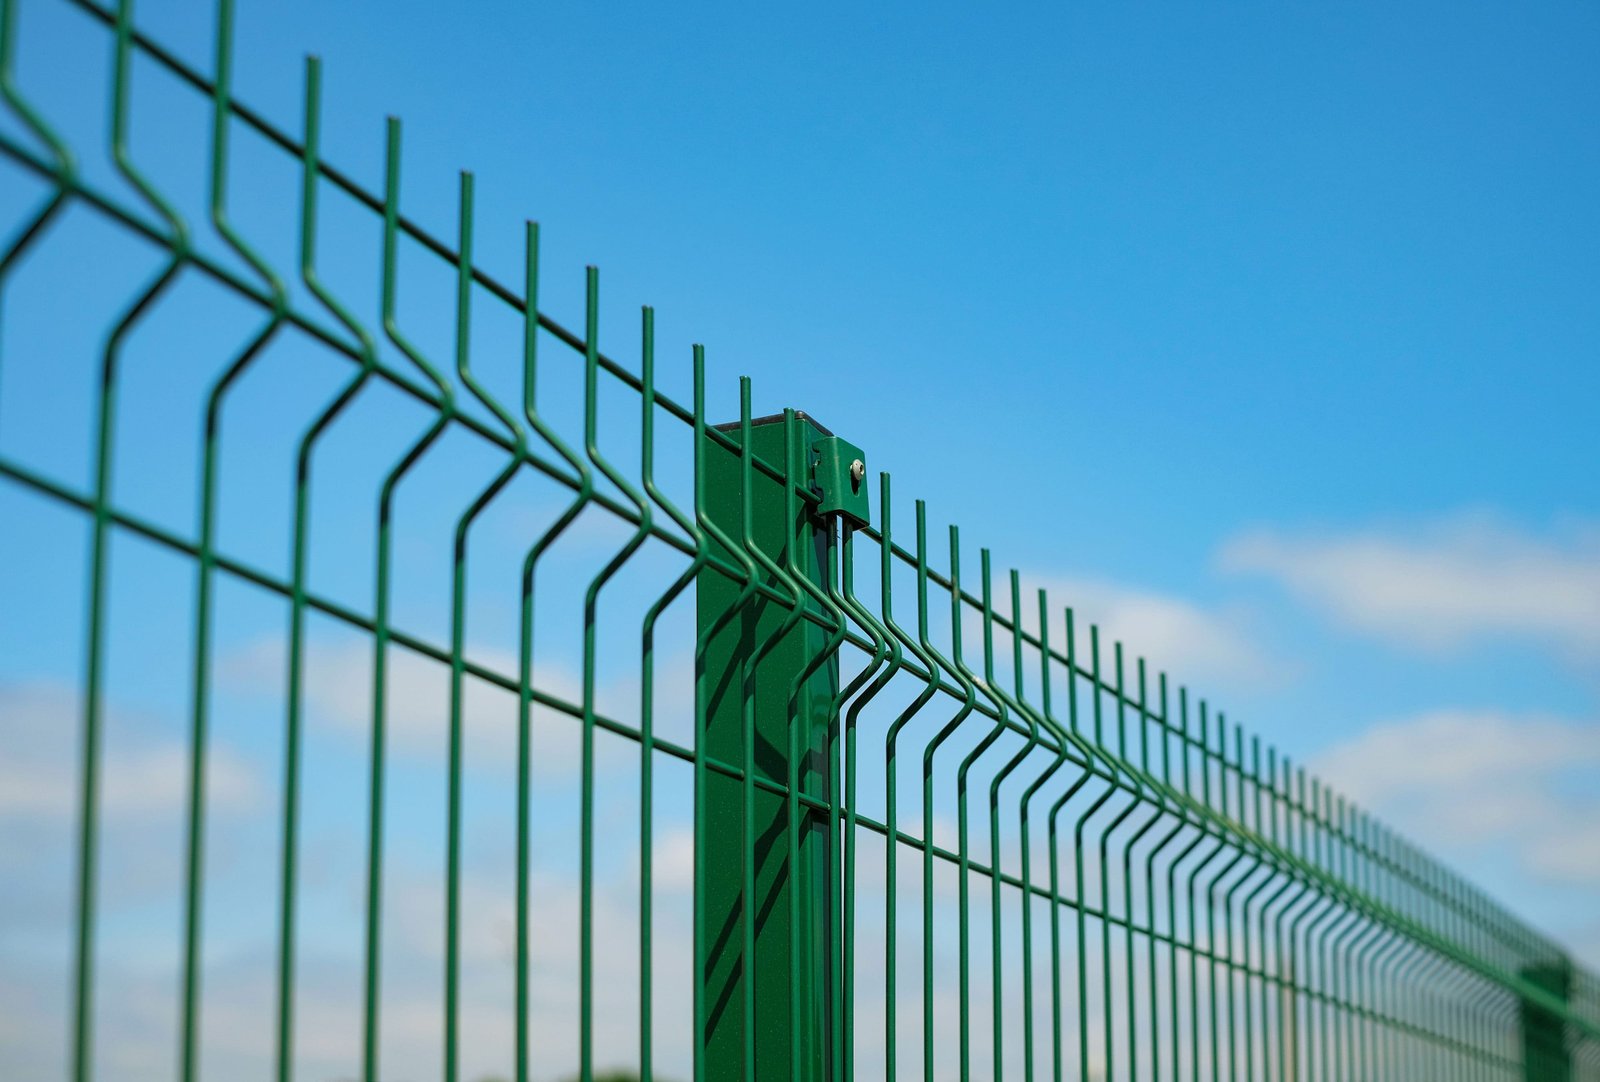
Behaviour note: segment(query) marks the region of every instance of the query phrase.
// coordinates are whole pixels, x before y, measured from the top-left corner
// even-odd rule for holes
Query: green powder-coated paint
[[[791,413],[752,425],[745,394],[745,417],[728,431],[739,447],[785,467],[780,480],[755,473],[750,456],[712,445],[705,449],[704,480],[709,517],[757,564],[756,581],[781,593],[781,599],[749,595],[742,585],[714,571],[702,571],[696,587],[699,623],[706,636],[698,664],[713,675],[703,707],[706,754],[740,765],[743,778],[707,777],[704,798],[708,950],[701,960],[711,1007],[701,1037],[708,1078],[760,1076],[823,1079],[831,1077],[832,912],[837,841],[826,812],[799,803],[799,794],[834,803],[831,730],[839,679],[828,630],[802,618],[802,613],[828,611],[819,595],[835,586],[835,533],[832,522],[795,498],[790,478],[802,482],[819,429]],[[765,779],[782,792],[756,789],[756,779]]]
[[[119,1077],[112,990],[134,959],[101,877],[120,825],[107,793],[127,793],[115,693],[131,645],[119,553],[134,543],[180,562],[189,637],[153,663],[182,695],[171,729],[182,740],[170,920],[169,1011],[147,1013],[180,1082],[214,1078],[218,1008],[216,932],[252,920],[263,987],[242,1039],[259,1061],[252,1076],[302,1081],[331,1024],[344,1027],[339,1078],[469,1081],[483,1031],[503,1036],[503,1077],[595,1081],[623,1062],[641,1081],[890,1078],[1176,1082],[1460,1079],[1535,1082],[1600,1081],[1600,978],[1482,892],[1067,607],[935,518],[924,500],[897,510],[888,473],[866,477],[864,446],[886,462],[906,453],[859,431],[837,437],[797,411],[757,418],[744,380],[738,420],[708,424],[705,350],[658,360],[653,309],[641,311],[634,366],[601,349],[600,274],[584,271],[580,330],[540,312],[539,227],[525,222],[515,287],[475,265],[474,178],[460,176],[451,240],[432,236],[403,198],[400,121],[382,123],[382,191],[369,191],[323,155],[321,65],[307,61],[298,130],[286,132],[234,97],[235,0],[218,0],[206,71],[145,33],[129,1],[73,0],[72,41],[35,41],[28,0],[0,0],[0,313],[0,397],[62,359],[34,340],[18,283],[97,258],[71,220],[120,233],[148,262],[96,304],[59,280],[60,308],[97,321],[81,422],[44,435],[83,464],[76,474],[8,428],[0,432],[0,486],[22,511],[0,520],[9,558],[25,579],[47,566],[37,507],[80,526],[87,574],[78,590],[49,580],[22,605],[0,596],[0,619],[65,630],[78,651],[71,773],[58,802],[76,815],[51,874],[0,862],[6,889],[50,888],[67,900],[57,969],[60,1076],[79,1082]],[[225,702],[217,684],[237,590],[267,603],[283,653],[254,737],[271,758],[252,857],[271,879],[252,915],[226,911],[215,786]],[[308,896],[320,876],[318,698],[326,626],[353,638],[370,669],[343,786],[359,809],[345,882],[350,958],[337,980],[313,961],[329,915]],[[147,336],[199,377],[158,420],[195,448],[191,519],[157,519],[131,502],[121,478],[151,461],[140,345]],[[351,430],[378,399],[413,410],[356,492],[371,577],[330,587],[318,554],[354,521],[328,522],[328,492],[349,496]],[[286,433],[276,565],[245,555],[227,524],[261,502],[230,473],[231,456],[251,454],[247,414]],[[440,916],[425,978],[435,1000],[395,1002],[396,875],[417,867]],[[413,707],[412,664],[436,666],[437,798],[401,806],[398,712]],[[35,45],[65,51],[83,85],[107,87],[89,117],[36,102],[16,60]],[[133,140],[147,76],[195,99],[194,155]],[[510,908],[487,1002],[474,970],[480,874],[499,882]],[[475,688],[502,696],[505,770],[486,785],[472,758]],[[241,136],[282,171],[252,188],[294,229],[267,239],[237,194]],[[244,314],[232,339],[190,334],[172,314],[196,288],[220,292]],[[318,370],[299,401],[258,389],[285,348]],[[485,788],[498,793],[505,850],[484,858],[471,812]],[[370,291],[350,287],[352,226],[329,238],[329,215],[369,226]],[[570,921],[551,917],[550,850],[571,854]],[[535,482],[545,495],[508,546],[494,527]],[[419,517],[443,531],[439,559],[413,559],[408,541]],[[692,818],[688,891],[662,841]],[[386,1051],[419,1031],[436,1040],[422,1063]],[[480,467],[440,478],[439,462],[470,445]],[[687,404],[657,389],[667,367],[694,385]],[[431,624],[406,599],[419,583],[439,601]],[[511,570],[487,595],[474,584],[498,559]]]

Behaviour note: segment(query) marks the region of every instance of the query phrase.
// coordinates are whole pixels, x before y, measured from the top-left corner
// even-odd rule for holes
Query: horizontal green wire
[[[147,239],[165,246],[165,235],[113,200],[79,184],[73,190],[93,205],[132,227]],[[258,303],[267,304],[270,299],[257,287],[199,253],[190,253],[187,258],[203,271]],[[299,314],[290,311],[285,320],[355,360],[359,353],[332,331]],[[437,408],[440,403],[433,393],[415,381],[380,365],[375,374],[418,400]],[[0,134],[0,148],[42,174],[62,179],[54,165],[32,154],[9,137]],[[451,419],[505,450],[512,450],[511,441],[503,434],[467,415],[457,413]],[[619,519],[638,526],[637,512],[598,492],[590,497]],[[571,487],[577,482],[547,460],[529,453],[525,459],[544,473]],[[672,531],[650,525],[651,535],[687,554],[693,554],[693,545]],[[743,574],[714,555],[707,557],[707,565],[734,579]],[[345,179],[340,185],[371,205],[380,208],[381,202]],[[958,593],[963,604],[981,612],[982,600],[964,591]],[[915,557],[897,545],[889,549],[901,562],[915,566]],[[950,579],[930,569],[926,573],[929,580],[948,590]],[[630,387],[638,382],[613,362],[606,361],[605,369],[626,376]],[[765,597],[787,602],[785,595],[763,584],[760,588]],[[1000,712],[985,702],[974,708],[986,717],[997,718]],[[1123,705],[1136,705],[1118,691],[1096,683]],[[1009,618],[993,613],[993,622],[1009,631],[1016,631]],[[504,287],[485,281],[499,296],[520,306]],[[674,415],[682,416],[682,408],[674,406],[664,395],[655,398]],[[951,697],[962,697],[959,689],[941,680],[939,688]],[[455,258],[446,246],[430,239],[429,247],[448,257]],[[846,639],[863,650],[869,643],[853,631]],[[1495,919],[1518,924],[1519,933],[1527,932],[1513,916],[1502,911]],[[199,76],[182,69],[197,86],[208,88],[212,85]],[[776,476],[780,472],[756,457],[752,464]],[[908,662],[905,670],[924,680],[928,674]],[[1037,636],[1023,630],[1021,637],[1036,648],[1040,643]],[[803,617],[821,625],[826,620],[806,609]],[[570,344],[582,341],[557,328],[560,336]],[[1026,727],[1007,721],[1008,726],[1020,735],[1026,735]],[[869,527],[861,531],[881,544],[881,536]],[[1072,672],[1093,679],[1093,674],[1075,665]],[[1067,665],[1066,656],[1052,651],[1052,659]],[[299,145],[281,135],[279,139],[287,148]],[[419,238],[425,235],[413,225],[406,230]],[[322,173],[330,178],[336,175],[333,169],[323,166]],[[814,492],[796,490],[809,499],[816,500]],[[73,0],[87,8],[95,9],[87,0]],[[541,327],[548,321],[540,315]],[[721,437],[712,428],[707,433]],[[1202,754],[1212,754],[1197,745]],[[136,32],[135,41],[144,40]]]
[[[84,509],[92,507],[92,499],[0,456],[0,474],[9,475],[27,486]],[[197,555],[199,547],[160,527],[112,508],[108,513],[110,522],[184,554]],[[213,566],[219,570],[286,597],[292,593],[292,587],[268,574],[222,554],[212,554]],[[307,607],[369,632],[374,630],[374,621],[348,608],[307,591],[303,597]],[[450,651],[396,629],[388,632],[391,641],[442,664],[451,664]],[[464,672],[508,691],[517,692],[521,686],[515,678],[467,659],[463,661]],[[530,690],[534,702],[580,720],[584,714],[583,706],[535,688]],[[597,726],[633,740],[640,740],[640,731],[624,722],[596,713]],[[654,745],[665,753],[693,763],[694,750],[656,736]],[[1126,793],[1137,790],[1106,769],[1090,763],[1084,769]],[[742,778],[742,768],[707,756],[705,760],[709,768],[730,778]],[[1075,903],[1035,885],[1033,894],[1073,908]],[[857,822],[878,834],[886,833],[886,826],[860,814]],[[951,864],[960,864],[960,857],[955,852],[934,846],[934,853]],[[755,784],[774,793],[783,794],[783,786],[758,777]],[[803,793],[800,801],[819,810],[826,810],[827,803]],[[1122,925],[1127,923],[1098,911],[1086,910],[1086,914]],[[913,836],[899,831],[901,841],[918,848],[924,844]],[[991,874],[987,867],[978,862],[969,862],[974,873]],[[961,695],[952,686],[939,685],[952,698]],[[1008,885],[1021,887],[1020,880],[1006,875]],[[1589,1029],[1584,1019],[1572,1018],[1574,1023]],[[1517,987],[1517,981],[1502,981],[1508,987]],[[1027,733],[1019,724],[1019,736]],[[1593,1030],[1600,1037],[1600,1026]]]
[[[793,569],[770,563],[747,535],[731,551],[744,567],[709,550],[696,524],[669,507],[644,468],[649,501],[599,455],[594,441],[595,378],[599,371],[641,395],[649,431],[654,407],[695,427],[712,444],[739,454],[748,489],[753,474],[781,484],[792,515],[796,504],[819,498],[787,460],[782,467],[737,449],[748,440],[748,395],[744,407],[745,441],[706,425],[697,408],[690,410],[654,390],[648,363],[641,377],[601,353],[596,343],[592,275],[587,327],[582,337],[529,308],[531,304],[472,264],[465,226],[459,251],[429,235],[390,204],[323,162],[312,147],[279,130],[132,26],[127,5],[112,13],[91,0],[72,2],[118,32],[118,65],[131,46],[215,101],[296,159],[315,163],[307,193],[319,177],[386,218],[390,229],[409,237],[458,270],[460,376],[505,424],[484,423],[449,406],[449,387],[431,385],[376,359],[364,334],[327,296],[320,296],[340,325],[288,308],[266,287],[189,245],[183,225],[120,156],[117,164],[164,221],[78,180],[67,155],[12,91],[9,54],[4,60],[7,100],[49,149],[53,158],[0,133],[0,151],[36,175],[54,181],[55,193],[11,244],[4,270],[65,202],[76,199],[168,253],[171,276],[190,268],[273,313],[274,327],[281,322],[362,367],[351,389],[370,374],[435,411],[440,425],[455,424],[511,456],[499,478],[459,523],[452,644],[448,649],[387,626],[381,612],[373,617],[310,593],[297,560],[293,582],[214,551],[205,525],[197,542],[118,509],[108,495],[105,462],[95,494],[83,493],[8,458],[0,458],[0,475],[96,516],[97,538],[116,527],[198,559],[203,592],[215,570],[289,598],[297,621],[304,610],[320,612],[452,668],[454,728],[459,736],[461,678],[469,674],[585,724],[586,758],[596,728],[639,741],[647,763],[656,750],[788,801],[791,818],[801,806],[828,815],[836,834],[844,811],[845,831],[858,826],[889,840],[889,853],[905,846],[964,872],[961,878],[961,984],[966,990],[969,874],[990,878],[994,1073],[1003,1071],[1001,887],[1018,892],[1023,909],[1024,1076],[1034,1076],[1030,920],[1033,900],[1078,913],[1080,949],[1086,920],[1098,921],[1107,1071],[1113,1064],[1111,929],[1120,929],[1126,999],[1126,1058],[1117,1075],[1143,1073],[1140,1036],[1149,1033],[1149,1066],[1158,1079],[1167,1063],[1179,1074],[1179,953],[1187,960],[1194,1047],[1189,1057],[1197,1073],[1201,1054],[1198,1007],[1203,999],[1210,1025],[1214,1078],[1224,1067],[1253,1082],[1259,1065],[1265,1082],[1287,1078],[1291,1062],[1316,1077],[1342,1077],[1380,1064],[1386,1078],[1419,1044],[1458,1057],[1454,1063],[1490,1077],[1495,1069],[1530,1068],[1526,1055],[1600,1063],[1600,981],[1572,968],[1555,945],[1426,854],[1312,780],[1308,800],[1303,769],[1295,776],[1284,761],[1280,777],[1275,749],[1268,748],[1263,772],[1258,742],[1247,766],[1242,733],[1219,724],[1216,744],[1207,740],[1203,704],[1199,732],[1166,716],[1166,676],[1160,675],[1160,711],[1148,704],[1144,661],[1138,661],[1137,691],[1123,685],[1122,646],[1117,643],[1114,679],[1102,677],[1097,650],[1091,665],[1046,640],[1043,595],[1039,631],[1028,631],[1020,623],[1020,597],[1014,572],[1010,615],[994,612],[987,551],[977,595],[960,586],[958,556],[947,574],[927,565],[925,544],[915,554],[888,540],[888,526],[851,531],[879,545],[884,560],[883,617],[887,621],[891,563],[916,570],[922,622],[921,648],[903,652],[878,615],[846,595],[816,590]],[[909,718],[935,693],[962,704],[949,730],[969,716],[993,723],[959,768],[960,840],[954,851],[895,826],[891,801],[885,824],[827,797],[801,792],[792,763],[787,783],[768,780],[746,765],[721,760],[654,735],[645,700],[641,728],[598,714],[593,699],[593,598],[605,578],[651,537],[743,587],[744,602],[776,603],[786,610],[785,629],[805,622],[833,636],[817,667],[845,642],[870,659],[835,705],[834,716],[858,692],[851,717],[897,673],[923,681],[925,692],[902,718]],[[464,655],[465,525],[524,464],[578,493],[576,507],[593,503],[637,531],[590,590],[584,700],[576,704],[471,660]],[[520,426],[475,386],[465,362],[465,305],[474,284],[587,358],[588,455],[628,499],[594,491],[586,467],[541,433],[566,460],[560,463],[527,447]],[[1056,889],[1054,810],[1050,819],[1051,887],[1031,880],[1027,814],[1044,780],[1069,763],[1079,779],[1058,799],[1056,810],[1092,779],[1096,786],[1077,825],[1101,818],[1082,846],[1098,849],[1098,904],[1090,905],[1082,882],[1083,848],[1078,849],[1079,888],[1072,898]],[[968,850],[965,772],[1002,735],[1026,741],[989,785],[990,862],[975,860]],[[1024,646],[1045,669],[1054,664],[1075,696],[1080,681],[1088,682],[1096,726],[1091,740],[1050,715],[1048,677],[1043,678],[1043,713],[1028,702],[1024,689]],[[1001,783],[1036,747],[1055,757],[1018,804],[1024,841],[1021,876],[1001,867],[999,804]],[[181,1049],[185,1077],[195,1073],[200,804],[198,780],[192,785],[186,1015]],[[1517,1050],[1510,1037],[1496,1044],[1486,1022],[1495,1017],[1511,1033],[1519,1006],[1545,1011],[1565,1027],[1555,1048]],[[951,598],[951,659],[930,645],[925,624],[929,584]],[[292,963],[293,773],[289,781],[285,844],[283,974]],[[590,905],[583,906],[582,1075],[590,1076]],[[1163,1056],[1159,1031],[1157,944],[1166,947],[1173,1047]],[[984,661],[981,674],[966,667],[960,642],[963,612],[982,618]],[[1168,926],[1157,927],[1156,856],[1187,832],[1190,840],[1166,865]],[[1554,959],[1568,966],[1570,992],[1550,990],[1529,976],[1528,963]],[[1015,670],[1009,692],[994,673],[994,629],[1012,636]],[[1160,823],[1169,825],[1146,845],[1143,919],[1135,912],[1134,860],[1141,843]],[[446,1076],[454,1073],[454,961],[446,992]],[[1180,934],[1176,905],[1178,867],[1198,852],[1183,874],[1190,914]],[[1136,945],[1148,952],[1148,1006],[1136,994]],[[1114,835],[1123,876],[1120,914],[1109,897]],[[649,996],[640,1004],[645,1073],[650,1074]],[[1055,993],[1055,1077],[1061,1078],[1060,978]],[[849,1033],[835,1036],[832,1062],[849,1070]],[[202,778],[203,726],[196,715],[193,778]],[[114,96],[115,150],[127,106],[121,85]],[[591,890],[591,819],[585,817],[585,891]],[[962,1070],[967,1073],[967,995],[962,995]],[[925,883],[925,947],[932,942],[931,889]],[[127,318],[136,318],[169,278],[160,278]],[[1101,730],[1105,702],[1115,709],[1115,736]],[[926,1070],[933,1071],[933,1027],[926,1025]],[[1202,948],[1195,902],[1203,898],[1207,918]],[[203,696],[205,649],[202,643],[194,677]],[[287,1078],[287,1027],[280,1040],[280,1073]],[[79,1075],[88,1075],[86,1039],[80,1034]],[[1182,781],[1172,775],[1170,753],[1179,750]],[[458,764],[452,766],[452,810],[458,801]],[[676,529],[658,521],[651,507],[665,508]],[[737,550],[746,550],[771,574],[771,582],[757,577],[765,573]],[[1079,949],[1080,979],[1086,978],[1091,958]],[[649,930],[642,932],[645,972],[649,972]],[[289,720],[292,759],[296,713],[292,695]],[[585,767],[585,802],[592,802],[591,770]],[[931,971],[925,975],[925,1005],[932,1004]],[[1159,770],[1151,755],[1151,734],[1159,740]],[[1198,759],[1199,792],[1191,784],[1191,765]],[[851,1025],[848,1004],[834,1024]],[[640,859],[648,882],[648,841]],[[1208,989],[1195,982],[1203,962]],[[297,527],[297,553],[303,551],[304,531]],[[889,668],[873,679],[870,673],[889,659]],[[791,860],[799,851],[791,828]],[[853,970],[848,946],[841,958]],[[463,221],[470,223],[470,207],[464,203]]]

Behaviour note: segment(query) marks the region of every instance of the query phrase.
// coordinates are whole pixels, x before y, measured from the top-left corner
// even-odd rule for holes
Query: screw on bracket
[[[825,436],[812,444],[816,455],[814,479],[821,496],[818,513],[823,515],[838,514],[858,525],[866,525],[870,520],[869,500],[863,484],[866,474],[864,454],[861,449],[835,436]]]

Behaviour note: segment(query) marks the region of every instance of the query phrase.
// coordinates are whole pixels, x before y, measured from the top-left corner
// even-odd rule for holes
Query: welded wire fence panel
[[[447,239],[424,230],[404,197],[400,123],[372,132],[381,165],[367,187],[323,160],[320,67],[307,62],[299,121],[280,127],[234,98],[231,0],[198,34],[190,11],[164,47],[124,2],[6,0],[0,20],[0,645],[0,1078],[590,1079],[618,1069],[645,1078],[1600,1079],[1600,983],[1543,936],[1071,611],[903,504],[812,417],[753,417],[749,384],[708,404],[702,355],[656,361],[650,310],[631,328],[602,316],[599,275],[586,271],[581,332],[541,315],[537,227],[514,237],[520,274],[502,283],[477,266],[473,177],[460,176]]]

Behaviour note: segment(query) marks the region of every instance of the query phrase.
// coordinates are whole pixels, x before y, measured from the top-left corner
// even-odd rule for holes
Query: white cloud
[[[55,684],[0,685],[0,818],[21,820],[36,817],[55,819],[75,816],[79,803],[78,780],[82,708],[77,694]],[[106,711],[104,728],[133,733],[133,741],[110,744],[101,765],[100,805],[102,817],[119,818],[177,814],[186,806],[190,769],[188,744],[151,737],[146,723],[112,707]],[[260,793],[257,780],[249,766],[225,747],[213,745],[208,754],[206,787],[209,808],[230,810],[248,807]]]
[[[1246,612],[1236,608],[1209,609],[1179,597],[1132,588],[1097,579],[1053,579],[1032,585],[1032,590],[1045,586],[1054,607],[1070,605],[1074,610],[1079,652],[1087,658],[1089,623],[1099,625],[1104,659],[1109,657],[1110,643],[1121,641],[1131,657],[1144,657],[1149,664],[1186,682],[1253,684],[1266,681],[1276,669],[1253,637]],[[1061,630],[1052,626],[1052,642],[1060,648]],[[1025,626],[1034,627],[1037,619],[1025,619]]]
[[[1346,796],[1376,811],[1425,843],[1466,856],[1498,854],[1512,858],[1526,874],[1545,882],[1600,888],[1600,794],[1594,782],[1600,766],[1600,725],[1537,715],[1521,716],[1491,711],[1439,711],[1372,727],[1354,739],[1318,759],[1317,769]]]
[[[403,647],[390,646],[385,674],[387,735],[392,748],[399,753],[430,758],[445,755],[450,703],[450,670],[447,665]],[[304,695],[310,709],[356,739],[367,740],[372,722],[373,649],[369,643],[312,644],[304,654]],[[469,742],[489,761],[513,768],[517,759],[517,694],[468,674],[463,683],[462,712]],[[575,778],[581,753],[582,726],[571,715],[535,704],[532,709],[534,771],[544,778]],[[257,641],[223,659],[224,672],[260,694],[284,694],[284,643],[279,637]],[[683,715],[693,702],[693,665],[687,657],[673,656],[657,660],[653,704],[656,717]],[[597,712],[627,724],[638,725],[641,686],[635,671],[601,683],[594,694]],[[569,668],[558,663],[539,662],[533,682],[538,691],[577,705],[583,700],[581,679]],[[518,658],[503,651],[468,648],[474,664],[510,676],[518,671]],[[625,758],[620,742],[607,739],[598,744],[601,767]]]
[[[1258,531],[1238,537],[1223,548],[1218,559],[1225,570],[1266,575],[1343,625],[1405,645],[1435,651],[1457,648],[1482,638],[1523,638],[1551,645],[1570,657],[1588,659],[1600,654],[1600,531],[1585,527],[1551,538],[1537,538],[1482,515],[1459,517],[1411,532],[1370,531],[1294,538],[1274,531]]]
[[[450,668],[404,647],[390,646],[385,669],[387,735],[396,747],[402,751],[439,750],[449,708]],[[370,729],[372,714],[373,651],[369,643],[346,642],[335,645],[313,643],[304,653],[304,684],[306,700],[311,708],[341,727],[364,736]],[[274,637],[260,640],[224,659],[224,671],[257,691],[283,694],[286,653],[282,639]],[[469,717],[500,718],[515,710],[515,696],[499,687],[469,676],[463,683],[463,715]],[[564,667],[541,665],[536,682],[537,689],[573,703],[581,698],[580,682]],[[497,672],[516,673],[518,660],[502,652],[472,651],[473,661]],[[502,750],[514,749],[514,731],[509,725],[496,725],[490,731]]]

